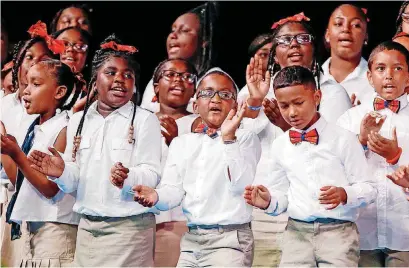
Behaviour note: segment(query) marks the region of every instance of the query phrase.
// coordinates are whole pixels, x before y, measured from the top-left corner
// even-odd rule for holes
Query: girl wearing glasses
[[[325,35],[325,41],[330,50],[331,57],[322,65],[323,73],[321,80],[321,85],[337,83],[344,87],[351,99],[353,105],[359,104],[366,99],[371,100],[374,90],[367,80],[368,63],[362,56],[363,45],[367,45],[368,39],[367,26],[368,28],[368,19],[365,13],[366,9],[362,9],[350,4],[343,4],[336,8],[330,17]]]
[[[195,120],[198,116],[187,111],[187,107],[195,92],[195,86],[197,74],[194,66],[186,60],[180,59],[167,59],[159,64],[154,72],[153,80],[154,92],[160,107],[156,114],[161,123],[162,131],[162,153],[161,166],[163,171],[166,161],[170,144],[175,137],[192,132],[192,126]],[[181,205],[171,210],[161,212],[160,215],[156,215],[156,229],[155,260],[154,258],[155,267],[176,267],[180,253],[180,241],[183,234],[187,231],[186,218],[183,214]]]

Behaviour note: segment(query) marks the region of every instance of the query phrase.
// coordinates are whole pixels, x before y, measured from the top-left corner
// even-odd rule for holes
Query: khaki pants
[[[254,241],[252,231],[249,224],[245,224],[243,225],[229,226],[212,229],[190,229],[183,237],[181,243],[181,252],[177,266],[180,267],[205,267],[209,266],[228,267],[251,267],[253,259],[254,247]]]
[[[156,235],[155,252],[154,261],[155,267],[176,267],[180,254],[180,244],[182,236],[188,231],[188,229],[185,221],[178,222],[174,221],[175,222],[164,222],[156,225]]]
[[[253,211],[253,216],[252,227],[254,238],[255,247],[254,252],[254,256],[253,267],[276,267],[279,265],[282,251],[281,250],[281,245],[285,228],[287,224],[288,218],[287,212],[278,216],[272,216],[268,215],[261,210],[254,208]]]
[[[100,267],[104,266],[117,267],[151,267],[154,265],[153,261],[155,237],[155,218],[152,212],[138,215],[120,218],[102,217],[97,217],[82,215],[78,228],[78,232],[75,259],[75,265],[83,267]]]
[[[283,251],[280,266],[325,267],[331,266],[340,267],[357,267],[359,258],[359,236],[356,224],[352,222],[346,222],[334,220],[333,222],[321,223],[315,222],[309,223],[297,221],[290,218],[288,222],[284,236],[283,245]]]
[[[361,250],[361,256],[359,262],[359,267],[409,267],[409,251],[398,251],[387,249],[378,249],[376,250]]]

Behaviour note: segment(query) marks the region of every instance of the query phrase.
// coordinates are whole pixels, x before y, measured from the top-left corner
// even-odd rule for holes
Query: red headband
[[[12,69],[14,65],[13,61],[12,61],[8,62],[8,63],[4,65],[3,70],[2,68],[1,72],[9,71],[8,70]]]
[[[112,49],[116,51],[119,51],[128,52],[132,54],[139,51],[138,50],[138,49],[132,46],[117,44],[116,42],[112,41],[110,41],[110,42],[102,44],[100,47],[103,49]]]
[[[366,16],[366,17],[367,22],[371,21],[370,20],[367,15],[367,9],[365,8],[361,8],[361,9]]]
[[[33,25],[29,28],[28,32],[31,36],[31,38],[37,37],[41,37],[45,40],[48,47],[54,54],[60,54],[64,52],[65,50],[65,46],[63,41],[61,40],[57,40],[48,35],[47,32],[46,24],[40,21],[37,22],[37,23]]]
[[[310,18],[306,17],[304,14],[304,12],[301,12],[301,13],[282,19],[277,22],[276,22],[272,25],[271,29],[276,29],[277,27],[282,25],[288,22],[297,22],[306,21],[310,21]]]

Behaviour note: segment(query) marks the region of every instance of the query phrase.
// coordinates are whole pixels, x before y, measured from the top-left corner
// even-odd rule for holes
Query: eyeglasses
[[[172,70],[164,70],[163,72],[162,70],[161,76],[165,78],[165,79],[169,81],[173,80],[177,77],[181,77],[181,79],[185,82],[191,83],[195,83],[196,79],[196,75],[186,72],[184,72],[180,73]]]
[[[64,41],[64,46],[65,44],[67,50],[68,47],[72,47],[74,51],[81,53],[85,53],[87,51],[88,47],[88,45],[87,44],[83,44],[73,43],[66,41]]]
[[[197,98],[212,98],[217,94],[221,99],[226,100],[235,99],[235,94],[231,92],[227,91],[216,91],[212,89],[206,89],[198,91]]]
[[[314,38],[311,34],[301,33],[303,34],[299,34],[292,36],[289,35],[276,37],[275,40],[278,45],[285,46],[289,46],[295,38],[298,44],[307,44],[311,43],[314,39]]]
[[[409,23],[409,13],[402,13],[402,15],[401,16],[403,21],[407,23]]]

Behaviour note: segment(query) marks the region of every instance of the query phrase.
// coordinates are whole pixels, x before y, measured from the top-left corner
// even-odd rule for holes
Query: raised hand
[[[161,132],[166,141],[166,144],[169,146],[171,142],[174,138],[178,136],[178,127],[176,122],[172,117],[165,115],[159,117],[160,123],[162,127],[166,129],[166,131],[164,131],[162,130]]]
[[[4,154],[9,156],[13,159],[15,159],[15,158],[21,150],[14,136],[7,134],[5,135],[1,134],[1,154]]]
[[[246,81],[248,89],[250,94],[250,98],[253,99],[262,101],[268,93],[269,91],[271,79],[269,70],[263,75],[262,67],[263,63],[262,64],[262,59],[256,56],[255,58],[251,58],[250,62],[247,66],[246,73]]]
[[[376,153],[381,156],[387,160],[389,160],[393,159],[398,155],[399,151],[399,150],[396,131],[396,127],[394,127],[392,133],[392,140],[382,137],[379,133],[371,131],[371,132],[368,136],[368,138],[367,145],[370,150]]]
[[[127,179],[129,171],[129,169],[123,166],[122,163],[118,162],[111,168],[110,179],[111,183],[115,186],[121,189],[123,188],[123,186],[125,179]]]
[[[353,93],[350,98],[352,106],[353,107],[354,107],[361,104],[360,100],[359,99],[358,101],[356,96],[355,93]],[[357,100],[357,103],[355,105],[355,101]]]
[[[393,173],[387,176],[393,183],[404,188],[409,188],[409,165],[405,166],[401,166]]]
[[[63,172],[65,167],[65,163],[61,156],[54,148],[50,147],[47,149],[53,154],[51,155],[47,154],[36,150],[32,151],[28,157],[28,159],[31,163],[31,167],[36,170],[48,176],[55,177],[57,178],[61,176]]]
[[[271,101],[267,99],[264,99],[263,103],[264,111],[266,115],[270,122],[276,126],[281,128],[284,132],[291,128],[291,127],[284,119],[279,109],[278,104],[276,99],[271,99]]]
[[[326,207],[327,210],[331,210],[336,208],[337,207],[341,204],[346,204],[347,200],[347,196],[346,191],[341,187],[329,186],[325,186],[321,188],[320,187],[321,193],[319,197],[320,204],[328,205],[330,205]]]
[[[2,135],[6,135],[7,133],[6,129],[2,121],[0,121],[0,134]]]
[[[136,185],[131,189],[135,191],[134,200],[140,204],[145,207],[150,207],[154,206],[157,202],[158,201],[158,197],[157,193],[153,188],[146,186],[140,185]]]
[[[237,112],[236,109],[231,109],[227,117],[222,124],[221,127],[222,138],[224,141],[229,140],[234,140],[236,136],[235,135],[236,131],[238,128],[244,116],[245,110],[246,112],[247,106],[245,102],[239,106]]]
[[[386,116],[384,116],[376,112],[372,112],[367,114],[366,114],[361,122],[360,129],[359,140],[363,145],[367,145],[368,139],[368,135],[372,132],[370,131],[379,132],[386,118]]]
[[[267,188],[262,185],[259,185],[255,186],[246,186],[244,193],[244,198],[248,204],[261,209],[267,209],[270,204],[271,198],[271,196]]]

